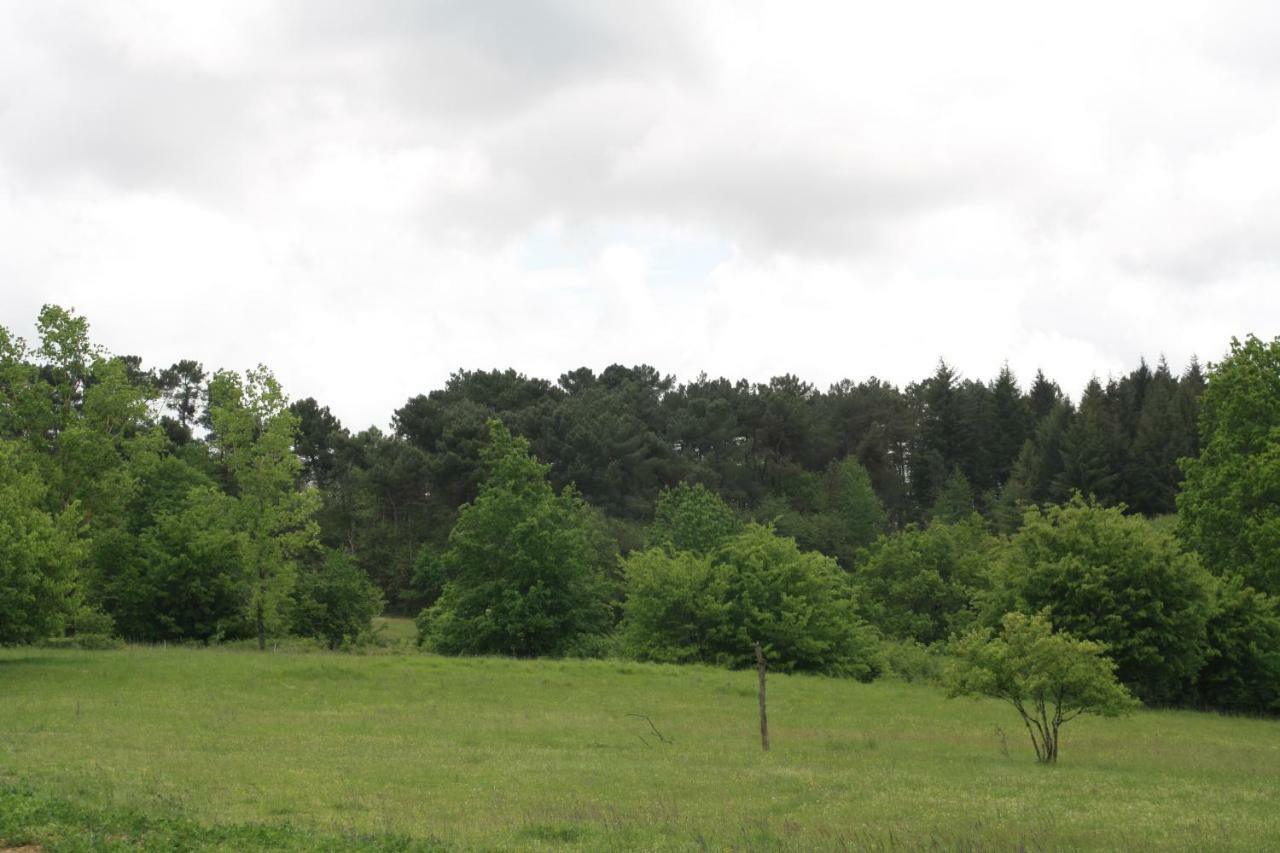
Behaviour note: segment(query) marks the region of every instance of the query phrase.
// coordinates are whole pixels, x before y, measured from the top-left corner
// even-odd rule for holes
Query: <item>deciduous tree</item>
[[[985,696],[1008,702],[1019,714],[1029,735],[1039,762],[1056,763],[1059,755],[1061,726],[1083,714],[1115,716],[1131,711],[1137,704],[1114,677],[1115,664],[1104,655],[1104,645],[1072,637],[1065,633],[1054,633],[1048,618],[1041,614],[1008,613],[1002,619],[998,633],[989,628],[976,629],[952,645],[953,662],[946,676],[949,696]]]

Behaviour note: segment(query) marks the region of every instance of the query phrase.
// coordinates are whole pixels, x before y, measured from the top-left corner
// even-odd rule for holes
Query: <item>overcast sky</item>
[[[685,379],[706,372],[762,380],[788,371],[820,384],[875,375],[900,383],[925,376],[942,356],[968,376],[989,379],[1006,359],[1026,383],[1040,366],[1075,395],[1091,375],[1117,374],[1163,353],[1179,371],[1193,353],[1216,360],[1234,336],[1280,330],[1280,12],[1277,2],[972,3],[457,2],[61,2],[0,0],[0,323],[29,337],[41,303],[75,306],[107,348],[162,366],[187,356],[218,368],[270,364],[294,398],[316,396],[353,428],[384,424],[408,396],[439,386],[455,368],[511,367],[551,379],[576,366],[649,363]]]

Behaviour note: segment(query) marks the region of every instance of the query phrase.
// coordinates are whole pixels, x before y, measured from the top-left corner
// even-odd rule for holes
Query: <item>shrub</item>
[[[623,633],[625,647],[637,658],[662,661],[702,661],[741,667],[753,665],[753,643],[762,643],[771,666],[781,671],[814,671],[869,679],[878,673],[875,632],[857,616],[853,589],[834,559],[812,552],[801,552],[793,539],[776,535],[771,528],[752,523],[709,556],[653,549],[631,555],[624,563],[627,587]]]
[[[489,423],[490,439],[482,455],[488,473],[475,501],[462,507],[449,539],[449,549],[441,558],[447,582],[438,601],[418,618],[420,640],[443,654],[509,654],[516,656],[562,655],[582,645],[584,635],[603,634],[611,624],[607,580],[600,569],[592,519],[586,505],[569,487],[557,495],[547,480],[548,467],[531,456],[526,439],[514,437],[498,420]]]
[[[950,646],[953,660],[947,672],[948,693],[951,697],[965,695],[985,696],[1006,701],[1018,711],[1041,762],[1054,763],[1058,759],[1060,726],[1083,714],[1114,716],[1130,711],[1136,703],[1114,677],[1115,663],[1103,655],[1104,646],[1055,632],[1044,614],[1009,613],[1003,617],[998,634],[987,628],[976,629]]]
[[[1213,612],[1207,623],[1208,658],[1197,678],[1195,700],[1202,706],[1254,713],[1280,713],[1280,602],[1249,587],[1239,578],[1229,578],[1218,583],[1215,591]]]
[[[319,566],[300,573],[293,592],[292,629],[295,634],[322,639],[332,650],[371,630],[373,617],[382,611],[384,600],[379,589],[358,565],[352,555],[339,550],[328,550]]]
[[[950,634],[962,632],[974,624],[977,614],[977,597],[990,586],[989,566],[997,550],[998,540],[988,534],[978,516],[972,516],[956,524],[935,522],[923,530],[911,525],[895,535],[880,538],[855,568],[854,577],[869,620],[888,636],[928,644],[945,640]]]
[[[1082,500],[1078,495],[1065,505],[1029,511],[998,567],[986,616],[994,624],[1006,611],[1046,612],[1055,626],[1078,637],[1103,643],[1116,664],[1119,679],[1146,703],[1173,703],[1185,700],[1208,652],[1206,629],[1212,606],[1212,581],[1193,556],[1182,552],[1173,538],[1152,528],[1144,519]]]
[[[947,657],[936,647],[930,647],[911,640],[884,639],[880,644],[878,656],[882,667],[886,675],[908,683],[942,683]]]
[[[653,548],[629,555],[623,562],[626,596],[621,634],[624,652],[637,659],[672,663],[709,662],[714,659],[714,651],[727,645],[730,622],[728,568],[715,563],[710,555]]]
[[[649,532],[649,546],[663,547],[676,551],[688,551],[705,554],[711,552],[740,529],[740,524],[732,509],[715,493],[701,484],[692,485],[683,481],[675,487],[660,492],[655,511],[654,521]]]

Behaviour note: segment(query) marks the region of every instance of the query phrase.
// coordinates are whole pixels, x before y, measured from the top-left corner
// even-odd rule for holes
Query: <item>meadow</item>
[[[1180,711],[1145,711],[1117,721],[1083,718],[1066,726],[1060,765],[1038,766],[1013,711],[994,701],[949,700],[936,687],[892,681],[870,683],[805,676],[770,676],[771,752],[759,748],[755,673],[610,661],[532,661],[405,654],[362,655],[185,648],[133,647],[97,652],[19,648],[0,650],[0,849],[28,844],[48,850],[209,848],[214,849],[720,850],[861,849],[1001,850],[1118,849],[1266,849],[1280,838],[1280,723]]]

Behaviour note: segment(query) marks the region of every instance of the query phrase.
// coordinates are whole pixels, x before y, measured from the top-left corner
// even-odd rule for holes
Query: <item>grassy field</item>
[[[946,699],[935,688],[891,682],[866,685],[821,677],[770,677],[771,753],[759,750],[754,673],[624,663],[267,653],[226,650],[131,648],[114,652],[0,649],[0,846],[33,843],[52,849],[178,848],[393,849],[1266,849],[1280,843],[1280,723],[1183,712],[1144,712],[1126,720],[1078,720],[1066,727],[1060,766],[1038,767],[1011,711],[996,703]],[[659,741],[645,721],[628,714],[646,714],[670,744]]]

